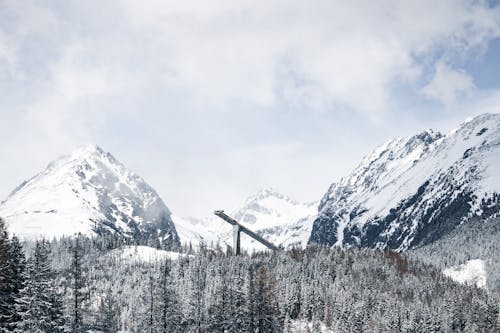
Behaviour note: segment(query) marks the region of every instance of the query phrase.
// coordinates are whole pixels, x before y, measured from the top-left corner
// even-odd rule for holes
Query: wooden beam
[[[240,241],[239,236],[239,232],[243,232],[265,246],[270,249],[274,251],[280,251],[280,248],[276,246],[242,225],[237,221],[231,217],[225,214],[223,210],[215,210],[214,214],[232,225],[233,225],[233,238],[234,246],[238,246],[235,249],[235,253],[240,251],[239,250]],[[235,237],[235,231],[238,235],[237,240]]]

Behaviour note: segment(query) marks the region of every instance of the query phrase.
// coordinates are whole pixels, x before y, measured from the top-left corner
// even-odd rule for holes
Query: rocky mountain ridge
[[[457,226],[468,221],[473,215],[486,217],[500,211],[500,114],[483,114],[465,122],[456,129],[444,134],[429,130],[410,137],[393,139],[378,147],[348,176],[333,184],[320,202],[318,215],[315,219],[309,243],[345,246],[358,246],[376,248],[389,248],[401,251],[431,243],[450,232]]]
[[[179,238],[171,219],[171,213],[154,189],[139,176],[126,168],[110,154],[95,145],[88,145],[80,148],[50,163],[47,168],[15,189],[0,205],[0,214],[7,222],[10,232],[24,238],[34,238],[43,237],[50,238],[73,235],[79,233],[90,235],[95,234],[113,234],[145,244],[174,248],[180,245]]]

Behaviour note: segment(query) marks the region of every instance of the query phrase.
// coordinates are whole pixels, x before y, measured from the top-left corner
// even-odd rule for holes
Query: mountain
[[[318,215],[313,224],[310,242],[331,245],[361,246],[375,248],[388,248],[401,251],[429,244],[448,234],[458,226],[477,217],[486,218],[500,212],[500,114],[483,114],[465,122],[456,129],[444,134],[428,130],[410,137],[393,139],[377,148],[348,176],[333,184],[320,202]]]
[[[229,211],[229,215],[273,244],[287,248],[295,246],[306,247],[312,227],[312,223],[317,212],[317,203],[311,203],[307,204],[298,202],[271,189],[264,189],[246,199],[242,205]],[[218,217],[214,216],[201,220],[173,217],[182,242],[191,242],[196,244],[201,240],[207,243],[218,243],[232,245],[232,227]],[[264,246],[242,233],[242,248],[250,251],[264,249]]]
[[[182,217],[173,213],[172,219],[182,244],[190,244],[193,246],[197,246],[201,242],[202,242],[208,245],[218,243],[223,244],[227,243],[220,237],[222,236],[221,229],[226,231],[226,225],[221,225],[221,222],[212,217],[207,217],[202,219],[190,217]]]
[[[296,246],[305,247],[307,243],[312,227],[312,223],[317,212],[317,203],[301,203],[290,198],[271,189],[264,189],[247,199],[242,206],[234,210],[231,216],[242,224],[272,243],[276,245],[288,248]],[[260,244],[249,237],[245,237],[242,241],[248,244],[247,247],[260,248]],[[232,235],[225,235],[225,239],[231,239]]]
[[[179,239],[168,208],[152,187],[136,174],[128,170],[110,154],[95,146],[85,146],[49,164],[45,170],[29,180],[24,182],[9,195],[5,201],[0,204],[0,214],[7,222],[10,232],[24,238],[37,238],[42,236],[48,238],[79,234],[113,234],[144,243],[159,243],[168,248],[174,248],[180,245]]]

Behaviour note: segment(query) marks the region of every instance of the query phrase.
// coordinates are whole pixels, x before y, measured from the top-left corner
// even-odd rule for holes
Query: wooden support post
[[[235,255],[240,255],[240,226],[238,225],[233,225],[233,250]]]
[[[240,236],[241,232],[242,232],[264,245],[268,248],[274,251],[280,251],[281,249],[263,238],[246,227],[237,222],[236,220],[225,214],[223,210],[217,210],[213,213],[233,226],[233,239],[234,253],[239,256],[240,252]]]

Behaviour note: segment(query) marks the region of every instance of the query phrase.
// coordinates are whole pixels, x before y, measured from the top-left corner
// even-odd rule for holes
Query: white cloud
[[[414,1],[410,2],[390,1],[375,2],[353,1],[348,2],[338,1],[261,1],[218,1],[202,4],[197,1],[185,1],[175,4],[158,1],[126,1],[124,7],[130,19],[138,28],[155,37],[157,50],[161,51],[178,84],[191,92],[193,98],[201,99],[201,105],[208,103],[220,105],[234,99],[266,106],[276,102],[283,81],[279,77],[283,63],[293,66],[290,70],[308,79],[314,85],[306,85],[307,93],[303,93],[303,87],[297,86],[298,93],[284,94],[296,99],[297,96],[327,98],[331,103],[346,106],[358,112],[369,113],[382,113],[390,107],[391,85],[396,79],[415,83],[426,64],[418,62],[415,57],[434,56],[435,52],[453,53],[465,57],[471,48],[484,47],[491,38],[499,35],[500,19],[498,9],[492,9],[482,2],[458,1]]]
[[[421,91],[426,97],[437,100],[447,106],[453,106],[457,100],[461,95],[470,93],[475,87],[474,82],[472,77],[462,70],[457,70],[452,68],[440,60],[435,67],[435,74],[431,80]]]
[[[88,140],[91,136],[90,130],[98,126],[104,118],[104,113],[112,111],[97,109],[91,105],[101,96],[109,95],[120,90],[120,79],[112,76],[108,69],[93,65],[88,63],[88,49],[80,43],[75,43],[66,46],[63,52],[63,56],[59,61],[48,68],[51,80],[40,88],[43,92],[31,103],[26,106],[26,118],[50,143],[66,147],[72,147]]]
[[[8,2],[8,8],[16,19],[15,29],[6,26],[4,34],[10,35],[8,49],[0,42],[0,52],[7,55],[10,63],[19,63],[16,58],[31,57],[21,46],[27,40],[39,38],[59,59],[41,59],[48,62],[39,64],[48,68],[73,55],[65,53],[74,52],[68,45],[83,44],[90,64],[74,64],[76,75],[88,76],[88,72],[113,69],[120,72],[123,87],[154,82],[165,91],[181,92],[199,109],[231,109],[239,103],[268,109],[280,102],[296,107],[325,110],[338,106],[376,118],[390,110],[396,97],[392,90],[395,83],[406,82],[417,91],[422,73],[434,67],[435,53],[442,53],[448,58],[454,56],[467,57],[471,49],[484,48],[490,40],[500,34],[500,10],[481,2],[445,0],[438,3],[430,0],[404,2],[393,0],[379,2],[322,0],[316,1],[213,1],[206,3],[189,0],[178,2],[151,0],[141,1],[128,0],[101,6],[91,1],[85,6],[76,3],[63,8],[43,6],[36,2]],[[448,102],[461,87],[451,91],[442,91]],[[59,73],[52,70],[48,79],[57,82]],[[433,94],[426,92],[427,97],[436,98]],[[86,79],[75,77],[76,83]],[[99,8],[99,14],[94,16],[95,8]]]
[[[333,180],[339,177],[375,144],[399,131],[424,127],[419,103],[427,97],[448,104],[464,93],[480,94],[473,86],[472,74],[457,70],[467,58],[486,48],[491,39],[499,36],[500,7],[490,8],[485,2],[464,0],[366,1],[297,0],[257,1],[176,1],[150,0],[43,2],[26,0],[0,2],[0,84],[3,94],[0,104],[0,129],[12,139],[10,144],[0,146],[0,154],[8,161],[0,185],[4,193],[38,170],[49,160],[84,142],[95,142],[121,157],[166,196],[167,204],[193,211],[206,210],[214,205],[218,197],[239,200],[254,189],[271,185],[290,194],[311,193],[311,200],[317,199]],[[420,99],[411,111],[395,112],[399,96],[393,87],[403,82]],[[421,86],[424,76],[435,70],[436,74],[425,89]],[[389,114],[398,120],[383,118]],[[415,118],[419,121],[401,121]]]

